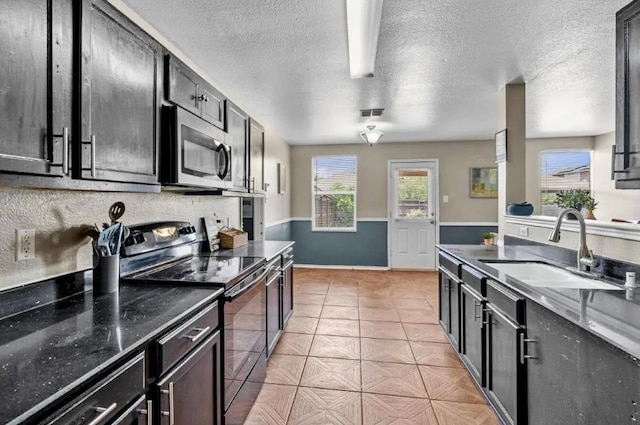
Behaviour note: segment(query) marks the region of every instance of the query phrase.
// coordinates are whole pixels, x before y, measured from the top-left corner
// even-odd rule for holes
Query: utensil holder
[[[119,288],[120,268],[120,258],[119,254],[108,256],[94,256],[93,283],[93,291],[95,295],[99,295],[117,293]]]

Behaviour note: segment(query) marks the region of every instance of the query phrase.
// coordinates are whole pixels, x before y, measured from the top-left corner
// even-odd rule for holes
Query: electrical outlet
[[[529,235],[529,228],[526,226],[520,226],[519,231],[519,235],[521,236],[528,237]]]
[[[31,259],[35,258],[35,229],[16,229],[16,261]]]

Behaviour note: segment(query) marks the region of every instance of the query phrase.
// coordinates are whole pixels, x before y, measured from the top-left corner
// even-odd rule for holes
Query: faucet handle
[[[589,249],[589,257],[586,257],[580,258],[580,264],[587,266],[591,268],[595,268],[599,266],[599,260],[593,256],[593,251]]]

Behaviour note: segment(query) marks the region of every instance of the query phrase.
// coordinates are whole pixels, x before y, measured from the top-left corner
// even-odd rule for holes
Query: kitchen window
[[[540,193],[541,205],[541,210],[540,214],[546,216],[557,216],[562,209],[555,204],[556,194],[562,191],[573,189],[581,189],[589,192],[591,188],[590,180],[591,174],[591,152],[587,150],[573,151],[542,151],[540,159],[540,177],[541,189]]]
[[[356,231],[356,197],[357,175],[357,158],[353,155],[347,156],[318,156],[312,158],[312,231]]]

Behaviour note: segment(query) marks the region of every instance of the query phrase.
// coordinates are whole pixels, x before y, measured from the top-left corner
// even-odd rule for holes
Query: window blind
[[[314,230],[354,230],[356,226],[356,206],[357,166],[356,156],[321,156],[312,158],[312,180],[313,184],[312,217]]]

